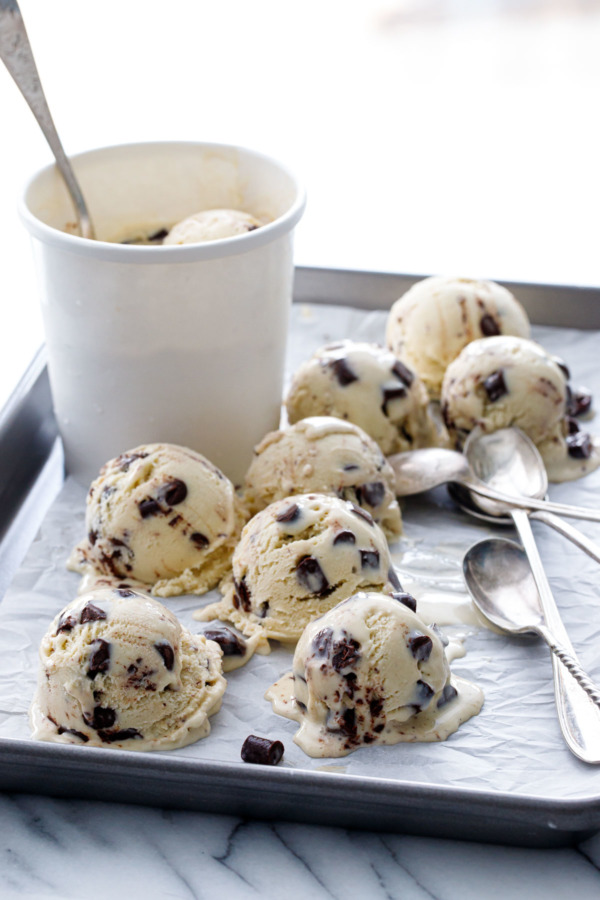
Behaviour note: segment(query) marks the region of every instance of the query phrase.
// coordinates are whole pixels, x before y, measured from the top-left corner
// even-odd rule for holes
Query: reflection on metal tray
[[[575,841],[600,828],[600,792],[560,799],[518,792],[494,792],[422,782],[339,773],[342,768],[324,765],[322,771],[248,766],[241,763],[197,760],[174,755],[148,754],[0,739],[0,785],[1,789],[219,812],[255,818],[272,818],[457,838],[494,841],[532,846],[555,846]],[[34,536],[46,510],[63,482],[62,458],[52,409],[43,353],[36,358],[0,417],[0,592],[1,596]],[[367,309],[386,309],[417,277],[370,273],[298,269],[295,296],[297,302],[339,304]],[[600,290],[527,286],[514,289],[536,323],[600,328]]]

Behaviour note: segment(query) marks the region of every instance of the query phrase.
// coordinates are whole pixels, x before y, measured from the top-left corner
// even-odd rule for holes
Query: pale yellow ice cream
[[[106,463],[90,488],[86,508],[86,539],[74,549],[68,564],[69,568],[84,573],[83,590],[98,581],[131,581],[149,586],[154,594],[164,597],[182,593],[203,593],[216,585],[229,569],[231,556],[246,517],[230,480],[203,456],[189,449],[169,444],[151,444],[135,448]]]
[[[516,337],[500,336],[481,339],[468,344],[447,369],[442,388],[442,411],[448,429],[457,446],[462,447],[468,434],[476,427],[487,433],[513,426],[520,428],[537,446],[545,463],[550,481],[563,481],[579,477],[600,465],[600,442],[581,430],[575,419],[567,416],[568,386],[564,369],[536,342]]]
[[[367,511],[351,503],[329,495],[307,494],[276,501],[253,517],[243,530],[240,542],[233,556],[233,581],[222,585],[223,599],[193,614],[201,621],[220,619],[231,622],[247,636],[261,634],[265,649],[269,638],[290,642],[297,641],[308,622],[358,590],[392,590],[400,586],[392,565],[385,536]]]
[[[341,757],[360,747],[375,744],[393,744],[403,741],[443,741],[465,721],[480,711],[484,696],[476,686],[451,676],[439,630],[425,625],[418,615],[397,599],[381,593],[357,593],[307,625],[296,647],[292,670],[267,691],[266,698],[271,701],[275,712],[300,723],[300,728],[293,740],[311,757]]]
[[[446,368],[467,344],[476,339],[503,334],[528,338],[530,333],[529,320],[523,308],[511,292],[494,282],[455,277],[435,276],[418,282],[393,304],[389,314],[386,333],[386,341],[389,348],[421,377],[431,397],[438,399]]]
[[[190,244],[217,240],[241,235],[260,227],[262,223],[250,214],[240,210],[224,209],[212,209],[199,212],[173,226],[163,241],[164,245]]]
[[[395,496],[395,482],[394,473],[376,442],[357,425],[332,416],[320,416],[303,419],[285,429],[268,434],[255,449],[255,456],[245,477],[244,500],[249,510],[253,515],[275,501],[291,495],[315,492],[332,494],[357,504],[369,512],[391,540],[397,538],[401,532],[401,518],[399,506]]]
[[[430,412],[428,394],[420,378],[389,351],[376,344],[345,340],[319,348],[312,358],[302,364],[295,373],[286,401],[288,417],[291,424],[311,416],[333,416],[355,423],[376,441],[385,455],[444,443],[446,439],[442,426],[438,427]]]
[[[35,738],[48,741],[146,751],[182,747],[206,736],[210,730],[208,718],[219,710],[226,683],[222,675],[220,646],[202,636],[189,633],[171,612],[158,601],[129,589],[105,588],[81,596],[66,607],[55,619],[41,642],[38,688],[31,709],[31,721]]]

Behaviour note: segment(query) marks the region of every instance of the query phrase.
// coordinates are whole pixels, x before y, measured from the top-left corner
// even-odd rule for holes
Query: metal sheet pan
[[[574,798],[542,796],[538,793],[485,791],[415,780],[400,781],[386,778],[280,768],[251,767],[240,763],[190,759],[175,755],[142,754],[0,739],[0,785],[1,789],[220,812],[254,818],[281,819],[542,847],[557,846],[577,841],[600,828],[600,792],[593,789]],[[0,591],[2,595],[63,480],[62,456],[53,415],[43,354],[38,355],[0,417]],[[298,269],[295,294],[296,301],[384,309],[417,278],[390,274]],[[533,320],[542,324],[563,324],[564,307],[570,308],[568,324],[600,328],[600,291],[532,285],[519,292]]]

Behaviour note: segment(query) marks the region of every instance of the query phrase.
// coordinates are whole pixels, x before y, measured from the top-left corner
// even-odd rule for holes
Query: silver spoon
[[[501,502],[509,508],[546,511],[567,517],[600,522],[600,511],[531,497],[519,497],[499,491],[488,486],[475,475],[465,455],[456,451],[440,448],[426,448],[389,456],[388,461],[395,473],[395,488],[397,496],[406,496],[421,493],[447,483],[456,483],[462,485],[482,497]]]
[[[556,705],[561,729],[567,745],[576,756],[587,763],[600,764],[600,692],[580,666],[551,594],[547,596],[538,590],[537,582],[525,552],[518,544],[502,539],[487,539],[472,546],[464,557],[463,570],[466,584],[478,609],[496,628],[516,634],[532,631],[543,636],[553,651],[552,659]]]
[[[19,6],[16,0],[0,0],[0,56],[31,109],[50,146],[74,204],[81,237],[94,239],[95,235],[90,216],[81,189],[62,146],[47,103]]]
[[[544,464],[537,448],[525,434],[516,428],[509,428],[490,434],[473,431],[465,443],[464,452],[473,474],[490,487],[508,494],[513,492],[521,497],[531,497],[543,500],[546,496],[548,481]],[[450,493],[463,509],[472,515],[495,524],[513,524],[508,505],[481,498],[477,499],[469,490],[450,484]],[[550,512],[533,510],[529,516],[551,527],[576,545],[596,561],[600,563],[600,547],[580,531]]]

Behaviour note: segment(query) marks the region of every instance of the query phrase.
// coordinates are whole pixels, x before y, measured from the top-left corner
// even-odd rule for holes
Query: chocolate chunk
[[[312,644],[314,656],[320,658],[329,656],[331,651],[333,640],[333,632],[331,628],[326,628],[317,633],[313,640]]]
[[[374,520],[370,513],[361,507],[351,503],[351,512],[359,517],[363,519],[371,525],[375,525]]]
[[[581,430],[580,423],[575,418],[571,417],[567,417],[567,422],[568,434],[571,435],[575,434]]]
[[[170,507],[177,505],[184,501],[187,496],[188,491],[187,486],[181,479],[175,479],[162,486],[158,493],[158,499]]]
[[[147,518],[151,516],[161,514],[162,510],[158,501],[152,498],[148,498],[138,502],[138,507],[140,514],[143,519]]]
[[[361,562],[362,569],[367,568],[378,569],[380,564],[380,553],[376,550],[360,550]]]
[[[109,707],[96,706],[91,714],[87,713],[83,713],[83,718],[87,725],[97,731],[111,728],[114,724],[116,720],[116,711]]]
[[[402,590],[401,583],[395,570],[392,565],[388,571],[388,580],[394,588],[400,591]]]
[[[275,521],[282,523],[290,523],[295,521],[299,518],[300,514],[300,509],[298,505],[294,503],[282,512],[275,516]]]
[[[99,731],[98,733],[102,741],[106,743],[113,743],[119,741],[123,741],[131,739],[141,739],[143,736],[136,728],[130,728],[120,731]]]
[[[208,538],[200,532],[195,532],[190,535],[190,539],[199,549],[203,549],[207,547],[210,543]]]
[[[77,620],[74,616],[63,613],[60,618],[58,624],[56,634],[63,632],[70,632],[77,624]]]
[[[176,527],[179,523],[183,521],[182,517],[178,514],[176,514],[173,518],[169,520],[168,525],[171,527]]]
[[[148,243],[159,243],[163,241],[169,233],[168,229],[162,228],[152,234],[148,238]]]
[[[358,465],[354,464],[347,464],[342,467],[342,470],[346,472],[358,470],[360,468]]]
[[[562,372],[564,375],[566,380],[569,381],[571,377],[570,371],[568,367],[564,361],[559,357],[553,357],[553,360]]]
[[[433,643],[430,637],[418,632],[412,632],[408,639],[408,646],[414,658],[418,661],[427,661],[431,654],[433,647]]]
[[[342,715],[338,719],[340,730],[347,735],[351,737],[356,737],[357,730],[356,725],[356,712],[355,708],[350,708],[343,711]]]
[[[361,654],[359,653],[360,643],[356,640],[346,637],[333,644],[331,658],[333,668],[340,674],[343,669],[353,667],[359,661]]]
[[[382,411],[387,417],[388,413],[388,404],[394,400],[406,397],[407,393],[405,386],[398,386],[396,387],[386,387],[382,388],[383,394],[383,402],[381,408]]]
[[[406,387],[410,387],[414,380],[414,374],[404,363],[399,360],[397,360],[392,367],[391,371],[401,380]]]
[[[127,598],[136,596],[136,592],[126,587],[120,586],[114,589],[114,593],[123,598]]]
[[[391,596],[396,600],[402,603],[412,611],[416,613],[417,604],[416,600],[412,594],[402,591],[394,591]]]
[[[127,472],[130,466],[135,460],[145,458],[149,455],[146,453],[140,453],[138,454],[122,454],[117,458],[116,462],[120,471]]]
[[[167,640],[163,640],[158,642],[153,645],[162,658],[166,669],[171,672],[174,666],[175,656],[174,649],[170,643]]]
[[[352,531],[346,530],[342,530],[334,537],[333,544],[334,546],[341,543],[346,544],[350,544],[352,545],[356,543],[356,537]]]
[[[58,725],[57,730],[58,734],[60,735],[64,733],[72,735],[76,737],[85,743],[89,741],[89,737],[83,733],[75,729],[67,728]]]
[[[444,706],[448,703],[455,699],[458,693],[455,687],[449,683],[445,685],[445,686],[439,699],[437,703],[437,707],[440,708]]]
[[[508,391],[504,379],[503,369],[500,369],[489,375],[483,382],[485,390],[491,402],[495,402],[509,392]]]
[[[581,390],[574,392],[567,385],[567,399],[566,404],[567,414],[571,416],[579,416],[588,413],[592,404],[592,396],[590,392],[585,390]]]
[[[246,642],[230,628],[224,625],[215,625],[203,632],[205,638],[217,642],[221,648],[224,656],[244,656],[246,652],[247,648]]]
[[[376,718],[380,716],[383,710],[383,699],[378,697],[373,697],[369,702],[369,709],[372,717]]]
[[[299,561],[296,568],[296,576],[299,583],[310,593],[314,595],[320,595],[326,592],[330,585],[318,561],[314,557],[306,556]]]
[[[501,330],[495,318],[487,313],[480,319],[480,327],[481,331],[484,336],[495,336],[501,334]]]
[[[383,502],[385,495],[385,484],[382,482],[374,482],[372,483],[368,483],[356,488],[356,492],[359,503],[365,502],[369,505],[373,507],[379,506]]]
[[[589,459],[593,451],[593,445],[589,434],[582,431],[576,433],[567,435],[566,440],[569,455],[573,458],[578,459]]]
[[[255,735],[249,735],[245,740],[241,750],[241,759],[245,762],[255,764],[269,765],[273,766],[278,764],[283,757],[284,751],[284,747],[281,741],[276,740],[272,741],[267,738],[260,737]]]
[[[94,546],[96,542],[98,535],[97,531],[91,529],[88,533],[88,540],[90,544],[90,545]]]
[[[239,583],[234,578],[234,605],[237,608],[241,607],[245,612],[250,612],[251,608],[250,591],[246,584],[245,577],[244,575]]]
[[[80,619],[80,624],[84,624],[90,622],[104,620],[107,618],[107,613],[90,602],[88,602],[81,612]]]
[[[269,610],[270,606],[269,601],[263,601],[260,605],[257,615],[261,618],[265,618],[269,614]]]
[[[358,380],[358,377],[349,364],[346,358],[341,358],[328,363],[340,385],[344,387]]]
[[[435,693],[432,687],[422,680],[417,680],[415,687],[415,698],[412,705],[416,707],[418,711],[426,707]]]
[[[106,672],[110,664],[110,644],[102,639],[97,639],[91,643],[90,647],[91,651],[88,670],[87,674],[88,678],[93,679],[99,673]]]

